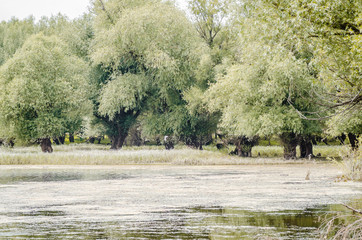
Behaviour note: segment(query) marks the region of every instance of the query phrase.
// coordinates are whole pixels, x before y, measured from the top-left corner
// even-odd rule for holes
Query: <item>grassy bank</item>
[[[252,150],[252,156],[270,157],[282,157],[283,155],[283,148],[280,146],[254,146]],[[336,145],[334,146],[314,146],[313,149],[314,155],[318,156],[321,158],[340,158],[340,152],[343,148],[344,147],[340,145]],[[297,157],[299,154],[299,147],[297,147]]]
[[[124,147],[122,150],[116,151],[109,150],[109,146],[104,145],[86,144],[74,144],[70,145],[54,146],[54,153],[50,154],[41,153],[39,147],[35,146],[28,147],[0,148],[0,165],[112,165],[135,164],[161,164],[184,165],[229,165],[252,164],[285,164],[304,163],[310,161],[303,159],[285,161],[282,157],[283,149],[276,146],[266,147],[258,146],[253,149],[254,158],[242,158],[234,156],[229,156],[226,151],[218,151],[212,147],[206,147],[204,151],[195,150],[182,146],[177,146],[175,150],[167,151],[161,146]],[[337,155],[339,153],[334,154],[335,147],[317,147],[315,151],[323,152],[322,156],[330,154]]]

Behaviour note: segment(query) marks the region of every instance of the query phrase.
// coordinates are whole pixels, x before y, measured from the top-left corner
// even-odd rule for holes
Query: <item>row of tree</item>
[[[189,0],[190,17],[175,7],[173,3],[157,0],[93,0],[90,12],[75,20],[59,15],[35,22],[33,18],[0,22],[0,138],[5,139],[40,143],[43,151],[52,152],[50,139],[81,132],[94,136],[107,135],[111,140],[113,149],[120,149],[132,127],[139,123],[145,136],[165,135],[173,136],[190,146],[201,149],[203,144],[209,142],[213,133],[223,133],[236,147],[236,153],[241,156],[250,156],[252,147],[259,137],[279,136],[284,147],[285,158],[296,158],[296,146],[300,145],[302,158],[312,154],[312,141],[316,136],[348,134],[351,144],[356,148],[358,135],[362,132],[361,102],[362,98],[362,5],[360,1],[269,0],[243,1],[217,0]]]

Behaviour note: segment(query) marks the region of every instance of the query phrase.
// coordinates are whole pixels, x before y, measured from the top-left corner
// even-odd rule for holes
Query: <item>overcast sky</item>
[[[87,11],[89,4],[89,0],[0,0],[0,21],[6,21],[10,20],[13,16],[20,19],[23,19],[31,15],[33,15],[37,21],[42,16],[48,16],[55,15],[59,13],[59,12],[66,15],[71,18],[75,18],[79,16],[83,13]],[[181,7],[186,7],[187,0],[176,0]]]

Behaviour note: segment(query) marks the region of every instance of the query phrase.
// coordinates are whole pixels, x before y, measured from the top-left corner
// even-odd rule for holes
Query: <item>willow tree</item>
[[[329,119],[327,123],[327,132],[333,135],[338,135],[342,133],[348,134],[351,143],[356,142],[358,134],[362,133],[362,53],[362,1],[345,1],[341,0],[329,1],[299,0],[287,1],[279,0],[273,1],[259,0],[257,1],[249,1],[248,5],[251,13],[266,22],[279,28],[275,35],[284,39],[289,38],[287,42],[293,52],[309,64],[309,68],[313,69],[315,78],[314,84],[322,87],[323,91],[311,91],[310,97],[319,105],[328,110],[311,112],[296,108],[302,118],[313,121],[318,121]],[[309,54],[299,54],[308,48]]]
[[[294,37],[298,39],[299,47],[305,47],[307,44],[313,51],[312,65],[316,68],[318,79],[326,86],[327,94],[315,96],[316,100],[329,107],[338,109],[336,113],[347,113],[346,117],[348,118],[348,112],[352,115],[357,111],[361,112],[362,102],[362,14],[362,1],[340,1],[342,0],[330,1],[295,0],[290,3],[287,9],[288,13],[282,19],[283,23],[291,22],[295,23],[288,25],[294,33]],[[280,13],[285,11],[283,6],[276,7]]]
[[[38,31],[48,36],[55,35],[67,44],[72,54],[76,55],[77,57],[81,58],[87,62],[89,62],[89,56],[90,44],[93,37],[92,20],[92,16],[89,14],[83,14],[81,17],[71,20],[65,15],[59,14],[54,16],[48,17],[42,17],[36,26],[37,26]],[[74,134],[82,132],[84,126],[82,125],[84,122],[82,117],[77,117],[68,120],[68,127],[63,130],[65,130],[62,136],[58,139],[54,139],[57,144],[64,142],[65,137],[66,133],[69,133],[69,141],[74,143]],[[66,98],[69,96],[64,96],[62,97]]]
[[[163,134],[161,135],[172,135],[189,147],[201,150],[203,149],[203,145],[210,143],[212,140],[212,135],[216,130],[219,115],[209,112],[202,100],[205,91],[213,75],[212,67],[212,63],[210,55],[206,54],[201,59],[197,69],[194,75],[191,79],[191,86],[180,91],[169,91],[167,102],[163,99],[154,99],[149,102],[151,110],[148,110],[142,117],[142,125],[144,132],[147,135]]]
[[[0,121],[4,124],[9,135],[13,135],[18,139],[28,141],[40,141],[41,147],[44,152],[52,152],[51,142],[50,138],[62,136],[70,120],[84,115],[90,108],[87,100],[88,84],[88,67],[85,62],[72,54],[67,45],[55,36],[46,36],[39,34],[31,37],[26,41],[21,49],[0,68],[0,85],[2,90],[0,94]]]
[[[253,43],[252,45],[244,45],[246,51],[241,60],[226,67],[226,74],[219,77],[217,81],[208,91],[209,96],[208,100],[211,110],[218,110],[222,112],[221,123],[221,127],[231,134],[235,135],[244,136],[251,140],[256,136],[263,136],[278,135],[282,141],[284,148],[284,157],[288,159],[296,157],[296,147],[299,142],[299,137],[308,134],[317,133],[321,131],[319,124],[302,119],[289,102],[292,101],[300,108],[305,110],[314,111],[313,102],[308,100],[308,93],[311,88],[310,76],[306,65],[302,62],[297,60],[289,53],[280,46],[274,46],[274,50],[267,46]]]
[[[330,120],[327,122],[328,130],[327,132],[333,135],[338,135],[344,132],[349,138],[352,148],[358,147],[358,135],[362,134],[362,1],[320,1],[316,3],[313,1],[297,1],[298,5],[296,4],[292,6],[298,14],[297,21],[306,28],[304,30],[300,27],[299,32],[301,41],[304,45],[308,44],[313,46],[314,53],[313,64],[318,71],[318,78],[322,84],[326,86],[326,92],[322,95],[315,95],[315,99],[321,104],[329,108],[334,110],[330,116]],[[305,114],[307,119],[313,118],[318,119],[318,116],[309,116]]]
[[[93,46],[92,59],[95,65],[99,66],[102,72],[95,83],[97,92],[94,98],[95,108],[95,114],[107,128],[107,133],[112,141],[112,150],[121,148],[130,128],[136,121],[139,115],[143,114],[145,119],[150,119],[159,113],[175,116],[179,119],[178,114],[185,114],[185,111],[177,111],[185,102],[182,97],[182,92],[193,84],[193,76],[201,55],[203,54],[203,45],[196,32],[183,13],[170,4],[162,1],[128,0],[116,0],[102,1],[94,1],[94,11],[96,15],[94,23],[95,35]],[[170,118],[164,121],[158,129],[168,127]]]
[[[234,54],[231,59],[225,59],[223,66],[219,69],[216,83],[211,86],[207,93],[206,99],[211,110],[218,111],[222,113],[220,126],[232,135],[243,136],[250,142],[257,136],[263,136],[278,135],[284,146],[284,158],[296,158],[296,147],[305,136],[321,132],[321,123],[302,119],[297,110],[309,112],[315,112],[321,109],[314,102],[310,95],[312,91],[319,91],[318,87],[315,87],[313,82],[315,79],[313,70],[301,55],[308,55],[308,50],[295,51],[294,42],[288,38],[287,30],[283,31],[283,27],[273,21],[278,18],[278,13],[268,12],[252,5],[245,6],[241,8],[249,10],[244,12],[234,20],[236,29],[238,29],[239,36],[233,50]]]

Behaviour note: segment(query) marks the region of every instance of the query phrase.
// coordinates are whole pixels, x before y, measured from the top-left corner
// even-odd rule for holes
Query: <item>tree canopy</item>
[[[40,34],[30,37],[19,51],[0,68],[0,84],[2,90],[0,94],[0,111],[1,123],[5,125],[7,130],[18,139],[28,141],[32,141],[60,136],[67,131],[67,123],[72,120],[81,116],[89,109],[89,105],[86,99],[87,94],[88,70],[87,64],[82,60],[72,54],[67,45],[55,36],[46,36]]]
[[[353,124],[355,128],[361,128],[361,109],[362,57],[361,53],[362,1],[315,1],[309,0],[275,1],[260,0],[249,2],[247,14],[256,16],[260,21],[267,22],[273,25],[275,38],[284,42],[298,58],[303,59],[314,72],[314,85],[319,85],[319,89],[324,88],[322,92],[311,92],[311,97],[320,105],[331,110],[323,112],[306,112],[296,108],[302,118],[313,120],[321,120],[332,118],[329,125],[335,134],[343,132]]]
[[[242,1],[216,0],[188,0],[190,15],[176,8],[172,1],[154,0],[92,0],[90,12],[74,20],[60,14],[50,17],[43,17],[36,23],[33,17],[22,20],[13,19],[0,23],[0,122],[2,126],[0,136],[29,141],[56,139],[59,135],[87,132],[82,134],[108,135],[112,143],[111,149],[120,149],[132,127],[146,136],[172,135],[187,145],[201,149],[203,144],[211,142],[213,133],[227,134],[240,151],[242,144],[249,144],[245,156],[250,156],[252,146],[259,137],[279,136],[286,149],[286,157],[295,157],[296,145],[300,144],[301,156],[312,155],[311,142],[316,135],[348,135],[351,143],[355,142],[362,129],[361,98],[362,54],[362,1],[291,0],[246,0]]]
[[[161,113],[167,115],[169,119],[159,125],[158,130],[162,132],[167,132],[167,125],[169,131],[174,132],[178,126],[174,126],[170,114],[182,119],[185,112],[183,107],[185,102],[182,98],[182,92],[194,84],[196,71],[201,57],[205,52],[206,48],[190,23],[181,11],[177,10],[173,5],[159,1],[115,1],[96,1],[94,7],[97,16],[95,20],[95,36],[92,57],[94,64],[99,64],[107,75],[102,84],[98,99],[99,103],[98,114],[112,124],[118,122],[119,133],[124,132],[118,136],[127,134],[127,131],[139,114],[143,113],[146,121]],[[113,147],[118,149],[122,144]],[[127,124],[123,121],[128,118]]]

